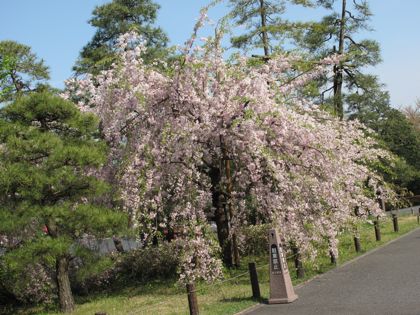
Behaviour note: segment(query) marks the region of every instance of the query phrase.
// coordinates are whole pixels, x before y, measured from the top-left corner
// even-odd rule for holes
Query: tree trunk
[[[74,300],[72,294],[70,285],[68,267],[69,269],[69,261],[67,257],[63,256],[56,259],[56,268],[57,286],[58,294],[60,309],[62,312],[69,313],[73,311],[75,307]]]
[[[296,270],[296,274],[298,279],[303,279],[305,276],[305,270],[304,270],[300,252],[299,248],[295,245],[293,244],[291,248],[292,248],[292,250],[294,258],[294,262]]]
[[[209,174],[211,179],[212,203],[214,208],[216,209],[214,218],[217,226],[217,232],[219,244],[222,250],[222,258],[223,262],[226,266],[231,267],[233,263],[232,260],[232,245],[229,236],[229,225],[227,213],[222,201],[222,195],[220,190],[221,178],[220,168],[212,168]]]
[[[124,251],[124,249],[122,243],[122,239],[120,237],[114,236],[113,238],[113,242],[116,249],[119,253],[123,253]]]
[[[343,80],[343,66],[341,63],[335,67],[334,72],[334,109],[337,116],[342,120],[344,116],[344,112],[342,96]],[[342,0],[342,13],[340,21],[340,28],[339,43],[338,54],[343,56],[344,50],[345,28],[346,19],[345,21],[346,9],[346,0]]]
[[[263,45],[264,53],[265,57],[268,57],[269,55],[269,44],[267,31],[266,26],[267,28],[266,15],[266,9],[265,5],[264,0],[260,0],[260,6],[261,26],[261,33]]]
[[[332,249],[329,250],[331,264],[336,265],[337,265],[337,258]],[[331,249],[331,242],[329,238],[328,240],[328,244]]]
[[[233,211],[231,201],[232,187],[231,170],[231,166],[230,162],[231,162],[226,155],[226,150],[224,150],[225,156],[225,169],[227,185],[226,189],[227,193],[227,201],[226,203],[228,210],[230,224],[232,225]],[[235,232],[233,232],[232,235],[232,241],[233,259],[233,263],[235,267],[239,267],[240,265],[240,261],[239,250],[237,240],[237,236]]]

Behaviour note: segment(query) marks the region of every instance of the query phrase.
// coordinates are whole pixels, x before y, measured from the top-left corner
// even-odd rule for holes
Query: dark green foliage
[[[7,264],[0,262],[0,304],[6,305],[9,304],[51,304],[56,298],[56,289],[53,277],[54,274],[52,269],[38,263],[31,263],[24,267],[23,272],[20,270],[15,270],[12,268],[8,268]]]
[[[256,256],[266,254],[268,246],[268,240],[267,236],[268,232],[271,227],[269,224],[259,224],[257,225],[252,225],[242,228],[240,233],[242,235],[240,247],[241,251],[241,255],[246,256]]]
[[[137,31],[146,41],[146,45],[148,49],[144,57],[147,62],[165,56],[166,52],[165,48],[168,42],[168,38],[161,28],[154,26],[159,6],[151,0],[113,0],[112,2],[96,7],[93,12],[93,18],[88,22],[97,29],[92,39],[82,50],[79,58],[74,68],[77,74],[90,73],[97,74],[102,70],[108,69],[115,60],[114,50],[118,37],[129,31]]]
[[[379,167],[386,180],[411,191],[416,194],[420,194],[420,134],[404,115],[403,113],[398,110],[391,107],[388,92],[381,89],[381,86],[376,83],[376,78],[366,76],[365,86],[370,86],[363,94],[354,93],[346,98],[350,111],[350,119],[357,119],[376,132],[379,139],[384,145],[388,149],[399,158],[394,165],[383,165]]]
[[[6,40],[0,42],[0,103],[13,100],[17,96],[42,87],[44,81],[49,79],[49,71],[43,60],[38,60],[37,56],[32,52],[30,47],[13,41]]]
[[[179,265],[179,258],[177,254],[177,241],[169,243],[167,242],[162,242],[157,246],[151,246],[122,253],[116,253],[110,257],[110,264],[104,266],[103,270],[94,274],[87,274],[82,277],[74,277],[72,282],[75,292],[80,295],[86,295],[93,292],[101,292],[127,286],[127,285],[140,283],[145,284],[152,281],[174,279],[176,278]]]
[[[106,147],[97,137],[98,121],[91,115],[83,114],[71,103],[59,97],[46,93],[33,93],[28,96],[22,97],[0,110],[0,237],[6,236],[4,244],[8,250],[4,258],[4,262],[10,270],[23,271],[29,264],[40,263],[54,269],[58,259],[65,259],[68,263],[75,257],[86,257],[87,262],[93,255],[85,248],[79,245],[79,240],[85,235],[94,235],[98,237],[113,235],[123,230],[127,223],[125,216],[112,210],[99,207],[89,201],[107,190],[105,184],[93,176],[95,169],[101,165],[105,159]]]
[[[117,267],[124,276],[131,280],[142,282],[159,279],[167,279],[176,277],[179,264],[179,258],[177,254],[176,242],[169,243],[164,242],[157,246],[153,246],[135,250],[123,255]]]

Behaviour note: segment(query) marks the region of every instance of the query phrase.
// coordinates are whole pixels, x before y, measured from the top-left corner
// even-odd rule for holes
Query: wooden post
[[[295,246],[292,246],[292,250],[294,257],[294,262],[296,270],[297,278],[300,279],[304,278],[305,276],[305,270],[304,270],[301,258],[299,249]]]
[[[257,273],[256,268],[255,262],[250,262],[248,265],[249,268],[250,278],[252,289],[252,295],[254,299],[260,299],[261,297],[259,284],[258,277]]]
[[[392,215],[393,223],[394,232],[399,232],[398,217],[397,215],[393,213]]]
[[[381,241],[381,234],[379,222],[379,215],[375,221],[374,220],[374,225],[376,241]]]
[[[359,236],[354,236],[354,243],[356,252],[360,252],[361,251],[360,238]]]
[[[199,313],[199,311],[197,297],[194,283],[189,283],[191,284],[187,284],[186,288],[187,288],[188,299],[190,315],[198,315]]]
[[[417,223],[420,224],[420,208],[419,206],[417,217]]]

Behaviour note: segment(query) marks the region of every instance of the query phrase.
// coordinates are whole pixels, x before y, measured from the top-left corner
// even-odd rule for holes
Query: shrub
[[[263,224],[259,225],[252,225],[245,227],[240,230],[240,247],[241,255],[248,256],[255,256],[267,253],[268,249],[268,240],[267,233],[271,226],[267,224]]]
[[[72,289],[79,295],[86,295],[90,293],[111,289],[121,284],[127,284],[127,282],[139,282],[143,283],[148,281],[155,280],[173,278],[177,273],[177,269],[179,262],[176,246],[176,242],[170,243],[165,242],[157,246],[151,246],[122,253],[114,253],[103,259],[103,265],[98,270],[88,270],[84,275],[80,273],[84,263],[80,261],[72,266],[71,276],[72,280]]]
[[[24,304],[51,304],[56,297],[55,290],[54,275],[50,269],[41,264],[37,263],[27,266],[23,272],[17,272],[11,269],[7,268],[5,264],[0,263],[0,275],[1,289],[2,293],[0,293],[7,300],[4,302],[18,302]]]
[[[119,272],[125,277],[129,279],[142,282],[159,279],[165,279],[173,277],[176,275],[179,262],[175,242],[171,243],[164,242],[157,246],[138,249],[125,254],[121,258],[121,260],[118,264]]]

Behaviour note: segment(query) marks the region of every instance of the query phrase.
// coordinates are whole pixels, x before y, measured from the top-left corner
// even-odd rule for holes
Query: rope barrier
[[[202,291],[205,289],[206,289],[220,285],[234,280],[249,274],[249,270],[245,272],[230,278],[211,284],[208,285],[199,289],[197,289],[193,291],[190,292],[193,293],[194,293]],[[270,263],[256,267],[257,270],[260,269],[267,267],[271,264]],[[286,256],[287,261],[288,260],[298,255],[296,254],[291,254],[293,255]]]
[[[224,283],[237,279],[245,275],[247,275],[249,274],[248,270],[247,272],[242,273],[233,277],[208,285],[199,289],[197,289],[193,291],[191,291],[191,293],[203,291],[205,289],[206,289],[223,284]]]
[[[249,275],[249,271],[245,271],[247,272],[244,272],[224,280],[216,282],[212,284],[210,284],[190,292],[191,293],[195,293],[204,291],[231,281],[238,279],[247,275]],[[163,304],[168,302],[168,300],[166,300],[158,303],[157,304],[149,305],[145,308],[143,308],[137,312],[128,313],[134,315],[141,314],[147,314],[148,311]],[[255,268],[258,270],[268,267],[270,263],[262,265],[261,265]],[[288,260],[293,258],[298,255],[296,254],[292,254],[285,257]]]

